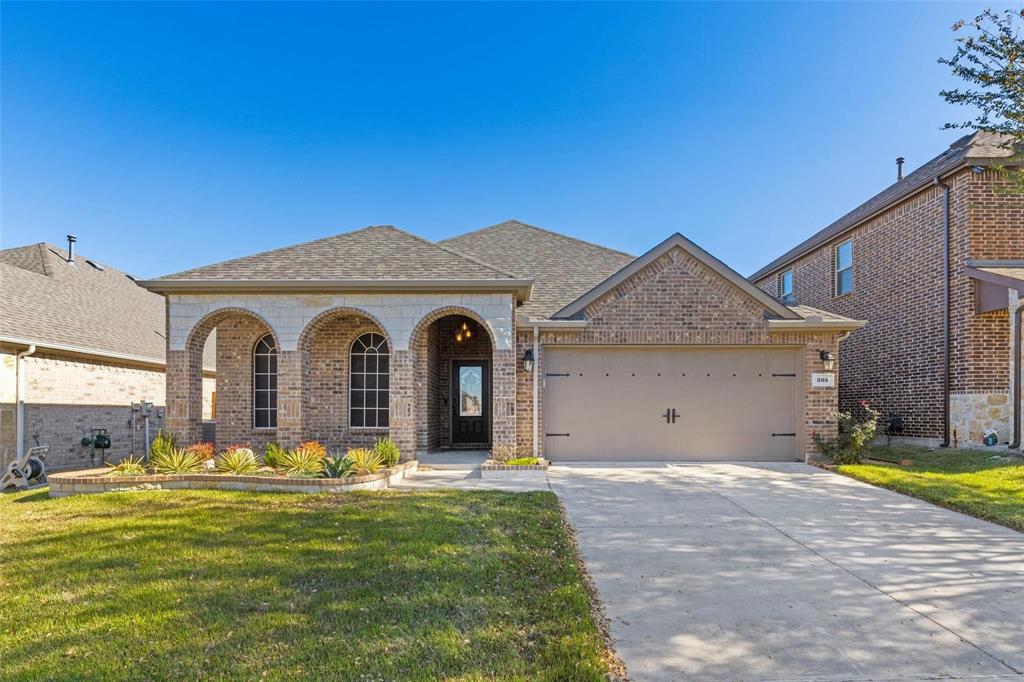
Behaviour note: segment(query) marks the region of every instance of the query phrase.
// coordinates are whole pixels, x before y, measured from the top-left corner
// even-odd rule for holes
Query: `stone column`
[[[415,352],[409,348],[405,350],[392,350],[390,361],[390,383],[389,436],[397,445],[400,451],[402,461],[416,459],[416,422],[414,409],[415,393]]]
[[[277,394],[277,432],[278,444],[287,449],[295,448],[304,439],[302,416],[303,390],[303,354],[301,350],[278,352]]]
[[[517,361],[515,348],[494,351],[492,362],[492,448],[514,449],[516,445],[516,369]]]
[[[165,427],[168,432],[177,436],[179,445],[188,445],[201,440],[202,423],[202,383],[201,350],[197,359],[195,353],[188,350],[172,351],[168,349],[166,355],[165,390]]]

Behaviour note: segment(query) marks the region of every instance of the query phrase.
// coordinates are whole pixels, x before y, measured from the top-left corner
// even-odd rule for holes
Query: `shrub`
[[[313,440],[311,441],[301,442],[296,449],[299,450],[306,450],[316,455],[321,459],[325,458],[328,454],[326,448],[319,441]]]
[[[346,458],[350,460],[356,475],[361,476],[371,474],[377,471],[382,464],[380,456],[370,449],[362,448],[354,448],[347,452]]]
[[[163,453],[164,454],[168,453],[176,447],[177,440],[175,435],[164,431],[161,429],[151,443],[149,453],[151,461],[156,456]]]
[[[836,414],[839,424],[838,438],[826,440],[815,433],[813,438],[821,454],[826,455],[837,465],[857,464],[861,463],[863,455],[875,437],[877,429],[877,421],[880,413],[869,405],[867,401],[861,401],[857,417],[848,412],[840,412]]]
[[[169,451],[158,453],[152,456],[150,462],[154,472],[161,474],[176,474],[197,473],[203,471],[205,467],[200,456],[191,450],[177,448],[173,448]]]
[[[187,447],[186,450],[193,452],[203,461],[212,460],[215,456],[215,447],[213,443],[209,442],[198,442]]]
[[[106,475],[117,476],[140,476],[146,474],[143,457],[139,456],[137,457],[129,456],[116,464],[109,464],[110,470]]]
[[[216,465],[216,471],[223,473],[228,473],[238,475],[250,475],[256,473],[259,469],[259,465],[252,450],[244,448],[240,448],[226,451],[217,458]]]
[[[324,469],[324,478],[343,478],[353,475],[354,471],[354,467],[352,462],[348,457],[344,456],[331,455],[323,459]]]
[[[384,438],[377,441],[372,451],[381,459],[382,466],[389,468],[394,467],[399,462],[400,456],[400,452],[396,443],[391,438]]]
[[[492,450],[491,457],[495,462],[504,463],[514,458],[522,456],[525,454],[524,449],[519,447],[516,445],[497,445]]]
[[[520,458],[509,459],[503,463],[507,465],[524,466],[536,465],[539,461],[537,457],[518,457]]]
[[[301,478],[310,478],[319,476],[324,470],[324,458],[318,455],[317,451],[300,447],[291,451],[284,451],[280,458],[280,468],[284,470],[285,474],[290,477]]]
[[[275,442],[271,442],[266,444],[264,451],[263,459],[264,465],[274,468],[278,468],[281,466],[280,461],[281,456],[286,452]]]

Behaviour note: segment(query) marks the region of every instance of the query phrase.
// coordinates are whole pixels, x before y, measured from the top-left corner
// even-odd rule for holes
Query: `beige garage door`
[[[554,461],[622,460],[757,461],[798,459],[802,393],[802,364],[796,350],[696,347],[692,349],[578,348],[550,349],[546,349],[544,438],[548,457]]]

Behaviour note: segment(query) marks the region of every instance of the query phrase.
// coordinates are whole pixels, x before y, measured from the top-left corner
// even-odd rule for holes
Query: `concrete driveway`
[[[1024,535],[808,466],[796,464],[659,464],[612,467],[605,464],[551,467],[548,482],[564,503],[611,622],[611,634],[633,680],[771,680],[1020,679],[1024,666]]]

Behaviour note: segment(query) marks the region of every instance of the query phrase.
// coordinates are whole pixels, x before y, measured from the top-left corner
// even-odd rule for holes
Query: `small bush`
[[[523,456],[525,453],[524,449],[516,445],[497,445],[492,450],[491,457],[495,462],[504,463],[512,459]]]
[[[346,456],[352,463],[356,475],[362,476],[374,473],[379,469],[382,464],[380,456],[370,449],[362,448],[355,448],[348,451]]]
[[[106,475],[115,476],[140,476],[146,474],[143,457],[139,456],[137,457],[129,456],[116,464],[109,464],[110,470]]]
[[[400,452],[396,443],[391,438],[384,438],[377,441],[372,451],[379,456],[383,466],[390,468],[395,466],[399,462],[400,456]]]
[[[354,469],[352,461],[347,456],[341,456],[331,455],[323,459],[324,467],[323,477],[327,478],[344,478],[353,475]]]
[[[203,461],[212,460],[215,456],[215,447],[213,443],[209,442],[198,442],[187,447],[186,450],[195,453]]]
[[[176,446],[177,440],[174,434],[165,432],[161,429],[151,443],[149,453],[151,462],[155,456],[170,453]]]
[[[251,475],[256,473],[259,469],[259,465],[252,450],[243,448],[239,448],[231,451],[226,451],[219,456],[216,461],[216,471],[223,473],[228,473],[236,475]]]
[[[161,452],[152,456],[150,461],[153,471],[160,474],[182,474],[202,472],[205,468],[203,462],[199,455],[190,450],[174,448],[167,452]]]
[[[286,452],[282,447],[275,442],[271,442],[266,444],[264,451],[263,459],[264,465],[274,468],[278,468],[281,466],[280,462],[281,456]]]
[[[328,453],[325,446],[318,441],[314,440],[311,441],[301,442],[296,449],[299,450],[306,450],[322,459],[326,457]]]
[[[290,451],[284,451],[281,456],[279,468],[283,469],[286,476],[297,478],[311,478],[320,476],[324,470],[324,459],[314,450],[302,448]]]
[[[536,465],[539,461],[537,457],[518,457],[520,458],[509,459],[503,463],[507,465],[524,466]]]
[[[840,412],[836,414],[839,424],[838,438],[826,440],[815,433],[813,439],[821,454],[827,456],[837,465],[860,464],[864,454],[874,439],[877,431],[877,421],[880,413],[869,405],[867,401],[860,401],[857,417],[848,412]]]

